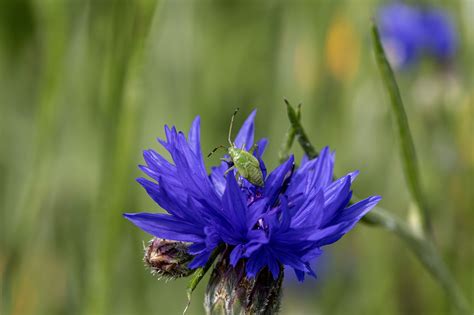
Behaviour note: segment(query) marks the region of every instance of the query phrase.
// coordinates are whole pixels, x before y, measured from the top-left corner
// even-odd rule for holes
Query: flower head
[[[172,279],[189,276],[191,274],[191,270],[187,266],[188,262],[193,258],[188,252],[188,245],[181,242],[164,240],[164,239],[153,238],[153,239],[149,241],[148,245],[145,249],[145,253],[143,259],[146,265],[150,270],[152,274],[156,275],[160,278],[163,277],[167,279]]]
[[[130,213],[123,215],[144,231],[158,238],[190,243],[188,251],[194,258],[188,267],[192,269],[206,264],[210,255],[220,244],[224,244],[230,265],[244,264],[247,278],[254,278],[264,269],[269,270],[274,279],[278,278],[284,265],[294,269],[299,279],[303,280],[305,274],[315,275],[309,264],[315,258],[321,254],[321,248],[338,240],[346,233],[379,201],[381,197],[371,197],[350,206],[351,184],[358,172],[354,172],[333,181],[334,153],[324,147],[319,157],[311,160],[303,159],[300,167],[296,169],[293,156],[267,175],[262,156],[267,142],[264,138],[258,142],[258,148],[253,154],[258,159],[264,178],[264,187],[254,185],[234,171],[224,174],[230,166],[224,161],[207,174],[200,146],[200,120],[198,116],[193,123],[188,137],[174,128],[165,127],[166,140],[158,140],[170,154],[173,162],[170,162],[153,150],[144,150],[145,165],[140,167],[152,180],[141,178],[137,179],[154,201],[169,213]],[[246,120],[234,141],[238,147],[244,145],[248,151],[254,142],[254,111]]]

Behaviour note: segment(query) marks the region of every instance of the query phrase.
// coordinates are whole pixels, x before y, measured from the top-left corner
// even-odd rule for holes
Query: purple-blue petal
[[[195,269],[203,266],[207,263],[211,254],[212,253],[207,251],[205,252],[204,252],[195,256],[193,260],[189,263],[188,267],[191,269]]]
[[[240,148],[244,147],[248,152],[253,145],[254,141],[254,122],[256,114],[256,110],[254,110],[248,117],[243,124],[236,137],[235,138],[234,142],[236,146],[236,147]]]
[[[184,222],[170,215],[166,214],[138,213],[125,213],[124,217],[131,221],[131,222],[144,231],[156,237],[161,238],[178,241],[191,242],[202,242],[204,238],[203,228],[197,225],[195,225],[189,222]]]
[[[268,199],[268,205],[272,205],[277,199],[280,193],[285,187],[285,183],[291,176],[292,170],[294,166],[294,158],[292,154],[288,159],[288,160],[278,167],[270,174],[265,182],[264,190],[264,194]]]

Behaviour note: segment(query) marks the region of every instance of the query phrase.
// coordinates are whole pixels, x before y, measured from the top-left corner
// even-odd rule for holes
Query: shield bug
[[[215,148],[209,153],[208,157],[210,157],[217,149],[222,148],[228,151],[229,159],[223,159],[224,161],[232,163],[231,167],[225,171],[224,176],[232,170],[236,169],[238,174],[247,180],[254,185],[262,187],[264,184],[263,176],[258,159],[248,151],[245,150],[245,144],[243,144],[241,148],[238,148],[232,140],[231,141],[232,130],[234,119],[239,109],[237,108],[232,115],[229,130],[228,137],[229,147],[219,146]],[[254,145],[251,150],[256,148],[256,145]]]

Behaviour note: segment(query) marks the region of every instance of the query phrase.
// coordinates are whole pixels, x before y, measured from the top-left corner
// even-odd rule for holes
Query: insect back
[[[264,184],[263,174],[258,159],[251,153],[245,149],[245,142],[240,149],[238,148],[235,143],[231,140],[234,118],[237,113],[239,109],[237,108],[232,115],[229,129],[228,138],[229,147],[219,146],[215,148],[209,153],[208,157],[212,155],[217,149],[222,148],[227,150],[229,157],[228,159],[224,158],[223,160],[230,163],[232,166],[223,174],[226,175],[231,171],[235,169],[237,172],[237,174],[244,178],[254,185],[262,187]],[[256,145],[253,145],[250,151],[254,150],[256,149]]]
[[[263,186],[263,175],[261,170],[259,161],[250,153],[242,149],[233,146],[228,148],[228,152],[231,159],[234,165],[225,172],[227,172],[234,168],[236,169],[239,175],[246,179],[251,183],[257,186]]]

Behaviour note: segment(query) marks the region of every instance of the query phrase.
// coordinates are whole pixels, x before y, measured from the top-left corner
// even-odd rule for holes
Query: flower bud
[[[188,244],[182,242],[166,240],[165,239],[153,238],[148,244],[148,248],[145,248],[144,261],[146,265],[150,270],[153,275],[157,275],[161,279],[163,276],[166,280],[189,276],[192,272],[187,265],[192,260],[193,256],[188,253]]]
[[[224,253],[218,260],[212,273],[207,287],[204,305],[206,309],[206,314],[218,314],[222,313],[227,314],[274,314],[278,313],[280,304],[283,278],[283,266],[281,269],[278,279],[273,279],[271,272],[266,268],[262,269],[255,278],[247,278],[245,270],[245,261],[241,260],[235,267],[230,265],[228,253]]]

